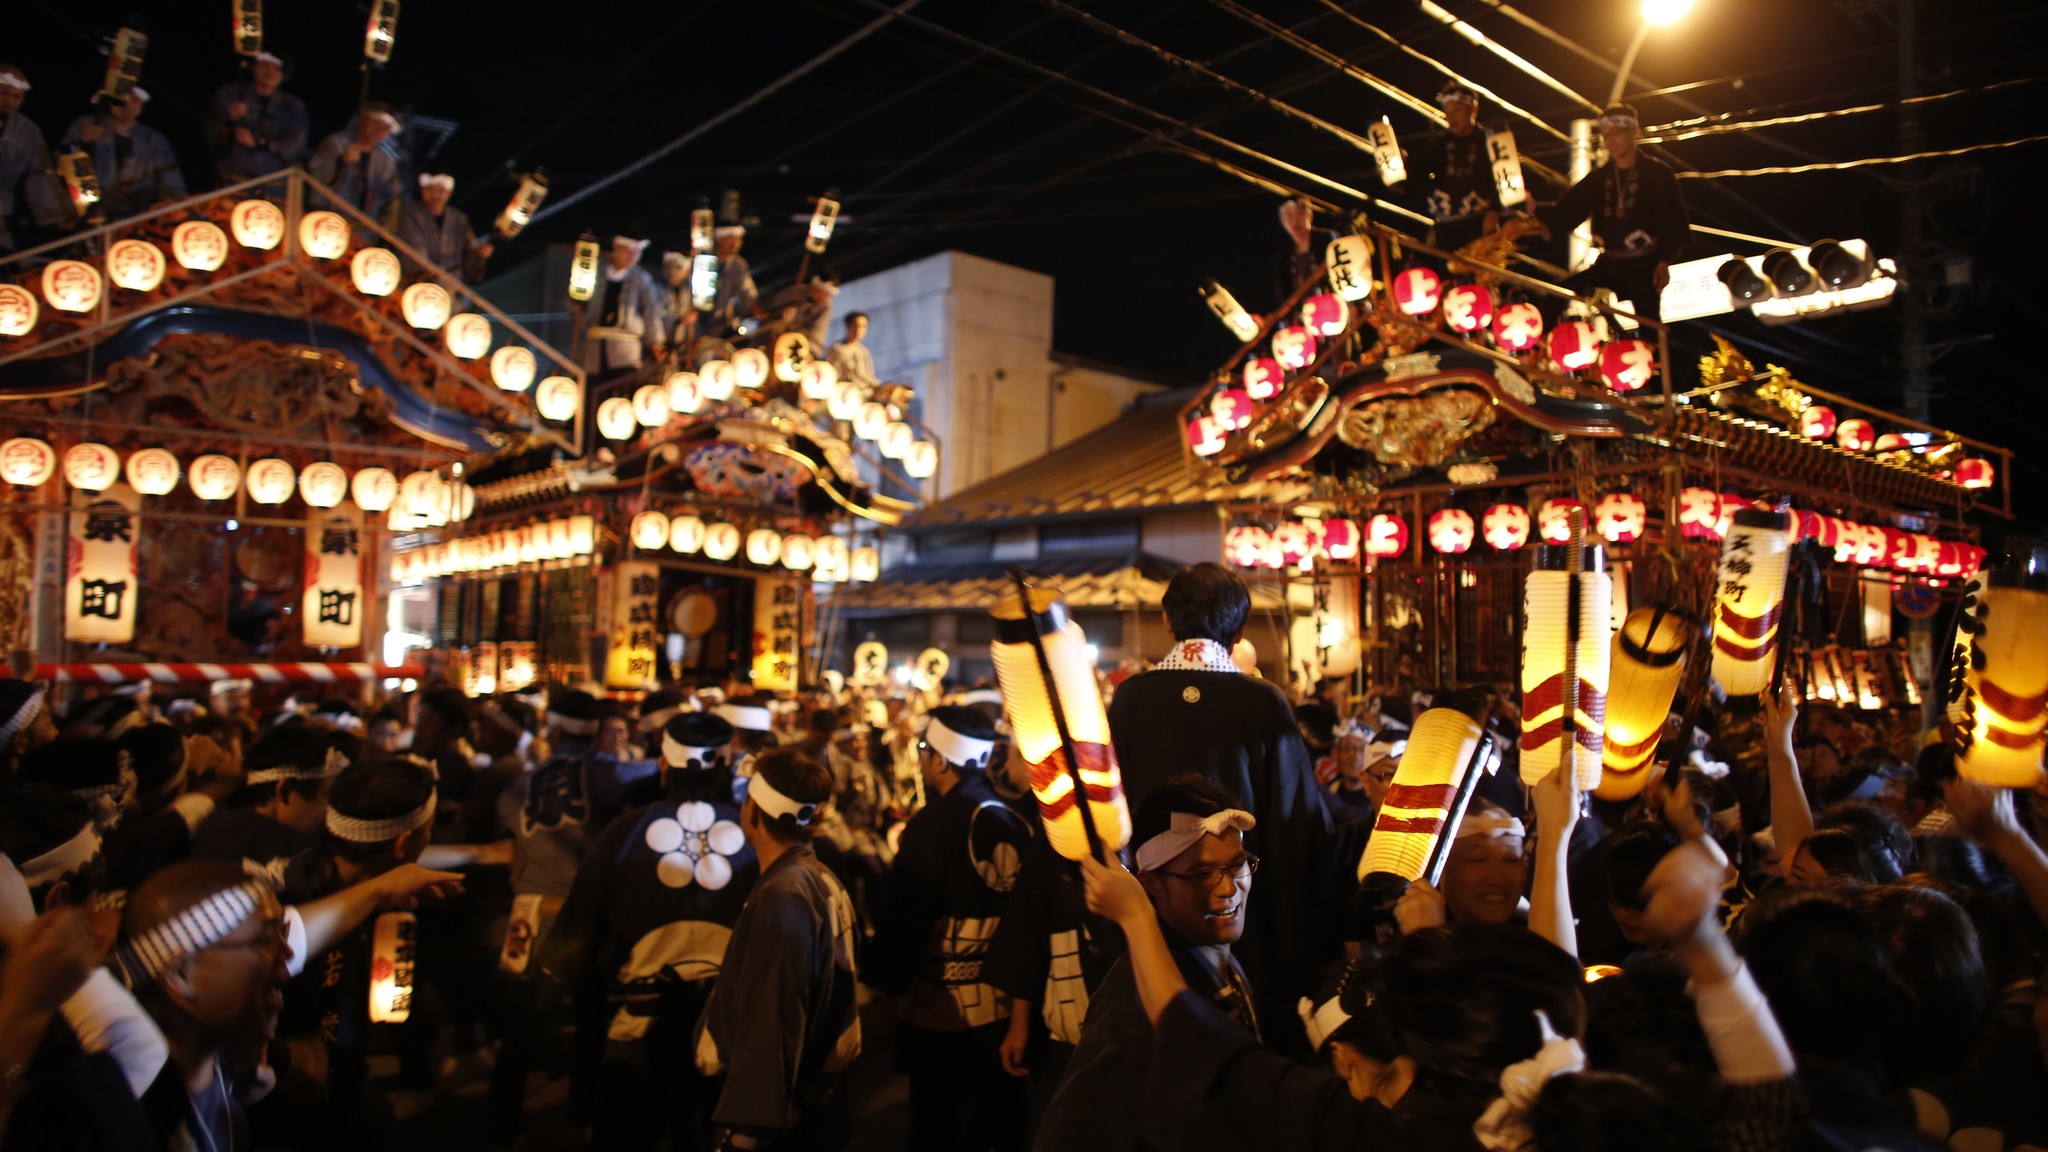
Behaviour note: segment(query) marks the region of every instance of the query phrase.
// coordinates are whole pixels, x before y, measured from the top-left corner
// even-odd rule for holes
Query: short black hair
[[[407,815],[424,805],[437,786],[432,770],[410,757],[398,756],[350,767],[335,778],[329,793],[329,810],[360,820],[381,820]],[[387,854],[390,842],[362,843],[327,835],[328,850],[336,856],[356,862]]]
[[[1644,884],[1659,862],[1680,845],[1680,838],[1670,826],[1659,822],[1644,820],[1627,825],[1610,839],[1605,846],[1605,865],[1608,901],[1623,908],[1641,909],[1645,904],[1642,894]]]
[[[781,747],[761,754],[753,762],[753,770],[778,792],[799,804],[822,806],[833,797],[833,777],[829,769],[794,747]],[[772,816],[764,809],[759,811],[771,836],[784,843],[802,843],[811,840],[816,823],[799,824],[793,815]]]
[[[432,689],[422,694],[418,701],[420,707],[433,712],[442,719],[445,724],[459,732],[467,728],[473,719],[472,706],[468,698],[458,689],[444,686]]]
[[[1181,773],[1169,777],[1147,791],[1139,801],[1133,819],[1131,844],[1134,850],[1156,836],[1169,830],[1173,813],[1185,813],[1198,817],[1206,817],[1227,809],[1245,807],[1236,797],[1204,776],[1196,773]]]
[[[844,322],[848,324],[857,319],[864,320],[870,320],[869,314],[863,311],[854,311],[845,315]]]
[[[93,820],[93,808],[87,801],[71,793],[46,785],[23,784],[7,787],[0,795],[0,851],[11,860],[26,863],[68,842]],[[73,899],[89,894],[93,884],[89,881],[81,887],[78,872],[58,879],[71,879]],[[89,872],[96,880],[99,869],[89,866],[81,872]]]
[[[1234,643],[1244,628],[1250,612],[1250,594],[1243,580],[1220,563],[1202,562],[1184,569],[1170,580],[1161,603],[1176,640],[1208,639],[1227,645]]]

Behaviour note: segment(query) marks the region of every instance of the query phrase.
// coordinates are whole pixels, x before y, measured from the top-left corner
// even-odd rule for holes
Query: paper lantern
[[[686,514],[673,517],[669,522],[668,546],[674,551],[685,554],[696,553],[704,547],[706,536],[706,527],[703,521],[695,515]]]
[[[844,538],[834,536],[820,537],[816,542],[814,552],[814,576],[821,581],[841,582],[851,576],[851,549]]]
[[[584,234],[573,247],[566,288],[567,294],[572,301],[586,302],[592,299],[595,293],[599,272],[600,248],[595,238]]]
[[[1594,506],[1592,527],[1611,544],[1632,542],[1640,539],[1647,525],[1648,507],[1641,498],[1626,492],[1614,492],[1603,496]]]
[[[721,522],[712,524],[706,528],[702,553],[709,559],[722,562],[732,560],[738,553],[742,538],[739,529],[731,524]]]
[[[1279,395],[1285,384],[1285,371],[1277,360],[1267,357],[1250,357],[1245,360],[1242,376],[1245,394],[1254,401],[1263,401]]]
[[[934,442],[926,440],[915,440],[904,456],[904,469],[907,475],[914,479],[925,479],[934,476],[938,463],[938,447]]]
[[[879,402],[870,401],[863,404],[853,422],[853,429],[857,437],[872,441],[879,440],[886,430],[890,421],[887,407]]]
[[[838,383],[837,369],[827,360],[812,360],[804,365],[798,380],[801,393],[805,398],[820,401],[829,399]]]
[[[852,579],[861,582],[872,582],[878,580],[881,568],[879,550],[872,546],[862,546],[852,550],[849,565]]]
[[[703,404],[697,375],[689,372],[673,372],[668,375],[662,387],[669,410],[674,413],[687,415],[696,413]]]
[[[354,503],[364,511],[373,513],[382,512],[390,508],[397,496],[399,488],[398,478],[389,470],[381,467],[369,467],[358,470],[350,479],[350,490]]]
[[[1455,508],[1445,508],[1432,513],[1428,523],[1428,537],[1433,548],[1441,554],[1450,555],[1462,554],[1469,550],[1475,537],[1475,522],[1469,512]]]
[[[1602,378],[1609,388],[1618,393],[1633,392],[1646,386],[1655,374],[1655,353],[1651,344],[1641,339],[1629,338],[1615,341],[1600,349],[1599,368]]]
[[[241,468],[234,459],[219,454],[206,454],[193,460],[187,474],[188,483],[193,493],[203,500],[216,501],[232,498],[239,487],[241,479]]]
[[[773,364],[773,376],[776,380],[790,384],[800,384],[806,370],[814,361],[808,337],[798,331],[789,331],[777,336],[774,343]]]
[[[0,283],[0,337],[14,338],[24,336],[33,331],[40,312],[40,305],[37,298],[33,293],[17,284]]]
[[[1524,784],[1534,785],[1568,764],[1581,790],[1590,790],[1600,783],[1604,745],[1604,718],[1609,676],[1612,583],[1604,568],[1603,549],[1587,544],[1580,549],[1580,572],[1569,571],[1570,548],[1550,546],[1539,550],[1537,566],[1524,583],[1524,624],[1520,681],[1523,695],[1520,770]]]
[[[1399,309],[1409,316],[1418,317],[1436,311],[1440,304],[1440,277],[1430,268],[1418,266],[1402,270],[1393,278],[1393,293]]]
[[[1204,283],[1201,290],[1205,303],[1219,320],[1225,324],[1240,343],[1248,342],[1258,337],[1259,323],[1243,307],[1227,289],[1214,279],[1207,279]]]
[[[401,309],[408,324],[414,328],[428,331],[439,330],[448,322],[452,311],[452,300],[447,290],[438,284],[422,282],[408,287],[401,295]]]
[[[410,912],[387,912],[378,917],[374,926],[368,1016],[374,1024],[402,1024],[408,1021],[412,1002],[416,955],[416,918]]]
[[[135,292],[148,292],[157,288],[161,283],[167,270],[167,262],[162,251],[153,244],[139,239],[128,238],[114,241],[107,249],[106,261],[108,277],[116,286]]]
[[[749,562],[757,565],[766,566],[776,564],[780,557],[782,541],[781,535],[772,529],[760,528],[748,533],[746,539],[746,555]]]
[[[1345,301],[1333,294],[1324,293],[1310,296],[1303,304],[1300,311],[1302,322],[1315,336],[1327,338],[1342,335],[1348,326],[1349,313]]]
[[[246,476],[245,485],[251,499],[258,504],[271,505],[281,504],[290,498],[296,487],[296,471],[289,462],[276,458],[262,458],[250,464]]]
[[[531,386],[537,373],[537,361],[533,353],[525,347],[516,345],[505,345],[491,354],[490,369],[494,383],[502,390],[510,392],[524,392]]]
[[[650,509],[639,513],[631,521],[629,532],[633,544],[640,549],[649,550],[659,549],[669,544],[671,533],[671,522],[663,512]]]
[[[1544,327],[1541,312],[1533,303],[1522,302],[1507,305],[1496,311],[1493,323],[1493,334],[1496,345],[1507,352],[1519,354],[1533,348],[1542,338]]]
[[[1055,591],[1011,585],[991,611],[996,629],[991,651],[1015,748],[1024,760],[1049,845],[1064,858],[1077,861],[1095,853],[1097,844],[1113,851],[1121,849],[1130,837],[1130,816],[1086,636]]]
[[[805,571],[811,568],[815,558],[813,541],[810,537],[801,535],[791,535],[783,538],[781,552],[781,563],[785,568],[795,571]]]
[[[1902,434],[1892,433],[1887,433],[1878,436],[1873,449],[1878,452],[1890,452],[1908,449],[1910,445]]]
[[[1955,470],[1955,482],[1966,489],[1987,489],[1993,486],[1995,479],[1994,467],[1989,460],[1981,458],[1966,458],[1958,463]]]
[[[1868,421],[1860,419],[1851,419],[1840,423],[1836,433],[1837,441],[1840,447],[1849,451],[1866,451],[1871,449],[1875,442],[1875,431],[1873,425]]]
[[[1214,455],[1222,451],[1227,444],[1228,432],[1224,424],[1213,415],[1204,414],[1198,416],[1187,424],[1184,431],[1190,449],[1195,455],[1205,457]]]
[[[536,411],[545,419],[556,421],[567,421],[573,419],[581,408],[582,392],[580,384],[572,377],[557,375],[543,379],[537,389],[535,399]]]
[[[634,435],[638,424],[631,401],[623,397],[612,397],[603,401],[597,409],[596,421],[599,432],[608,439],[619,441],[627,440]]]
[[[1629,801],[1641,792],[1650,777],[1649,765],[1662,737],[1674,698],[1683,678],[1687,643],[1698,621],[1670,607],[1642,607],[1630,613],[1612,639],[1609,687],[1605,703],[1603,775],[1594,795],[1609,801]]]
[[[1408,526],[1403,518],[1394,513],[1381,513],[1373,516],[1368,525],[1365,547],[1367,555],[1378,558],[1397,558],[1406,551],[1410,539]]]
[[[1272,547],[1271,535],[1265,528],[1255,525],[1235,525],[1225,531],[1224,551],[1226,558],[1235,566],[1247,568],[1277,566],[1277,553]],[[1274,563],[1269,565],[1269,556],[1274,558]]]
[[[17,437],[0,444],[0,480],[22,487],[38,487],[48,481],[55,471],[57,463],[56,453],[48,443],[33,437]]]
[[[211,272],[220,268],[225,262],[228,252],[228,237],[219,227],[206,220],[194,220],[179,224],[172,234],[171,245],[172,255],[184,269],[197,272]]]
[[[2017,547],[2013,560],[1978,577],[1967,590],[1958,622],[1957,647],[1948,692],[1947,714],[1953,726],[1957,771],[1965,778],[1989,787],[2026,789],[2036,786],[2041,778],[2044,731],[2048,731],[2048,591],[2041,586],[2041,554],[2037,546]]]
[[[833,420],[844,421],[851,421],[857,416],[866,398],[866,391],[858,382],[842,381],[837,385],[827,403],[827,413]]]
[[[714,359],[705,362],[698,370],[700,396],[709,401],[721,402],[732,398],[736,384],[736,373],[732,364],[726,361]]]
[[[1404,181],[1406,177],[1404,153],[1398,142],[1395,132],[1387,118],[1383,115],[1381,120],[1368,124],[1366,137],[1378,174],[1386,186],[1392,187]]]
[[[161,448],[145,448],[131,454],[126,461],[125,472],[129,485],[143,495],[157,496],[166,495],[173,491],[181,474],[179,462],[173,454]]]
[[[771,366],[766,353],[756,348],[744,348],[735,352],[731,359],[736,387],[757,390],[767,381]]]
[[[492,331],[488,319],[477,313],[462,313],[448,319],[444,335],[444,339],[449,352],[457,358],[471,360],[481,359],[489,352],[492,339]]]
[[[1574,498],[1559,497],[1546,500],[1539,508],[1535,516],[1536,526],[1544,543],[1555,545],[1566,544],[1569,539],[1569,527],[1568,514],[1575,510],[1583,515],[1586,511],[1586,504]]]
[[[1832,437],[1837,429],[1837,414],[1828,406],[1815,404],[1809,406],[1801,413],[1800,426],[1803,435],[1811,439],[1822,440]]]
[[[1417,717],[1358,865],[1357,878],[1367,886],[1400,889],[1419,880],[1435,880],[1492,747],[1479,721],[1457,707],[1434,707]]]
[[[1355,561],[1358,557],[1362,547],[1360,527],[1356,521],[1348,518],[1334,518],[1323,522],[1321,534],[1321,547],[1323,554],[1333,561],[1340,562]]]
[[[1272,547],[1278,556],[1279,566],[1289,568],[1305,565],[1313,561],[1315,545],[1307,525],[1299,521],[1288,521],[1277,526],[1272,533]]]
[[[302,251],[313,259],[330,260],[338,258],[346,252],[350,241],[349,227],[345,219],[337,213],[325,210],[309,212],[302,217],[299,229],[299,240]]]
[[[1757,696],[1768,688],[1772,672],[1772,659],[1777,643],[1792,538],[1788,516],[1746,508],[1734,514],[1722,545],[1715,594],[1711,674],[1729,697]]]
[[[1719,494],[1710,489],[1698,487],[1687,487],[1680,494],[1680,529],[1683,537],[1694,539],[1718,539],[1723,535],[1720,525],[1722,514],[1722,500]]]
[[[909,451],[911,444],[915,442],[915,431],[908,423],[900,421],[891,421],[886,426],[877,443],[880,454],[887,459],[901,460]]]
[[[521,175],[519,186],[495,222],[495,228],[501,236],[508,240],[517,237],[529,223],[544,201],[549,190],[549,183],[544,173],[537,171]]]
[[[1230,431],[1243,429],[1250,424],[1255,411],[1253,401],[1244,391],[1237,389],[1222,389],[1212,396],[1210,402],[1210,412],[1221,428]]]
[[[90,312],[98,305],[103,291],[99,272],[91,265],[75,260],[56,260],[45,266],[42,279],[42,290],[45,301],[55,310],[76,313]]]
[[[588,515],[578,515],[567,518],[567,544],[566,555],[592,555],[596,549],[596,533],[595,517]]]
[[[1370,295],[1374,279],[1372,263],[1372,242],[1365,237],[1356,235],[1338,236],[1325,247],[1326,275],[1332,289],[1342,300],[1356,303]]]
[[[378,247],[360,249],[351,260],[351,279],[358,291],[370,296],[385,297],[395,291],[401,279],[402,269],[399,259],[392,251]]]
[[[73,488],[95,492],[104,491],[121,476],[119,455],[107,445],[90,442],[82,442],[72,447],[64,456],[63,464],[66,481]]]
[[[268,201],[251,199],[239,202],[230,213],[230,226],[237,242],[249,249],[261,251],[273,250],[281,243],[286,229],[286,218],[282,210]]]
[[[1286,369],[1301,369],[1307,367],[1314,359],[1316,352],[1316,342],[1314,334],[1304,326],[1283,326],[1273,333],[1271,344],[1274,359]]]
[[[301,498],[311,508],[333,508],[347,495],[349,485],[347,473],[338,465],[328,461],[320,461],[308,465],[298,476],[298,486]]]
[[[1494,306],[1492,294],[1485,286],[1477,284],[1460,284],[1452,287],[1443,294],[1442,309],[1446,325],[1456,332],[1471,333],[1485,329],[1493,320]]]
[[[667,423],[671,413],[665,386],[649,384],[636,389],[632,399],[634,418],[643,427],[658,428]]]
[[[1582,320],[1568,320],[1558,325],[1548,336],[1548,350],[1552,362],[1560,371],[1575,372],[1591,367],[1600,360],[1600,344],[1592,325]]]
[[[397,508],[411,517],[430,518],[437,510],[446,512],[446,500],[443,479],[435,471],[417,470],[406,475],[399,484]]]
[[[1527,544],[1532,520],[1527,510],[1518,504],[1498,503],[1488,507],[1483,516],[1481,525],[1484,537],[1489,546],[1500,551],[1517,550]]]

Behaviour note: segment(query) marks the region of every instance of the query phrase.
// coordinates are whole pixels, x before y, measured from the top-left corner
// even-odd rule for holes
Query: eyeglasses
[[[1258,871],[1260,860],[1256,855],[1246,854],[1231,864],[1220,866],[1210,866],[1183,873],[1159,870],[1157,874],[1189,882],[1205,890],[1213,889],[1219,880],[1227,877],[1234,883],[1240,879],[1247,879]]]

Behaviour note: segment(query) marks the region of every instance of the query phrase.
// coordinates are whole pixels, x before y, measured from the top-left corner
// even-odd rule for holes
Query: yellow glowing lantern
[[[699,392],[703,399],[714,402],[729,400],[735,391],[736,373],[733,365],[726,361],[714,359],[706,362],[699,367]]]
[[[568,278],[567,293],[572,301],[586,302],[592,299],[595,293],[599,270],[600,248],[596,239],[588,235],[581,236],[573,249]]]
[[[671,415],[667,391],[663,385],[643,385],[634,392],[632,403],[635,419],[640,425],[650,428],[658,428],[665,424]]]
[[[905,473],[913,479],[924,479],[935,475],[938,462],[938,449],[935,443],[925,440],[915,440],[903,458]]]
[[[396,290],[401,279],[402,269],[398,257],[390,250],[378,247],[360,249],[351,260],[351,279],[358,291],[371,296],[386,297]]]
[[[276,458],[263,458],[252,463],[247,470],[246,487],[252,500],[259,504],[274,505],[283,503],[291,497],[296,485],[296,471],[289,462]]]
[[[398,494],[399,483],[393,472],[381,467],[369,467],[357,471],[350,480],[351,495],[356,505],[367,512],[382,512],[390,507]]]
[[[223,455],[207,454],[193,460],[188,471],[188,483],[193,493],[203,500],[218,501],[232,498],[240,486],[241,468],[234,459]]]
[[[900,421],[891,421],[885,425],[882,435],[877,439],[878,449],[883,458],[901,460],[906,456],[915,440],[915,432],[908,423]]]
[[[595,550],[595,517],[587,515],[579,515],[568,518],[568,555],[591,555]]]
[[[2048,626],[2048,592],[2040,583],[2043,555],[2038,546],[2016,548],[2011,563],[1982,572],[1964,601],[1958,622],[1958,660],[1953,670],[1948,715],[1954,729],[1957,771],[1965,778],[1989,787],[2026,789],[2036,786],[2041,779],[2044,734],[2048,734]]]
[[[286,227],[286,218],[282,210],[268,201],[251,199],[239,202],[230,213],[230,226],[237,242],[249,249],[261,251],[273,250],[281,243]]]
[[[477,313],[462,313],[448,319],[444,338],[449,352],[458,358],[470,360],[482,359],[489,351],[492,340],[492,332],[488,319]]]
[[[887,407],[879,402],[870,401],[863,404],[853,422],[855,435],[863,439],[876,442],[886,432],[889,422],[889,413]]]
[[[38,487],[48,481],[55,471],[57,459],[54,449],[44,441],[31,437],[17,437],[0,444],[0,479],[10,484],[25,487]]]
[[[685,554],[695,553],[703,549],[706,539],[706,526],[698,516],[685,514],[673,518],[670,522],[668,544],[672,550]]]
[[[446,499],[443,479],[434,471],[416,470],[405,477],[399,486],[397,507],[410,517],[430,517],[438,510],[445,510]]]
[[[0,283],[0,337],[22,337],[33,331],[40,313],[40,304],[33,293],[17,284]]]
[[[1338,236],[1325,247],[1325,259],[1327,277],[1332,289],[1343,301],[1354,302],[1365,299],[1370,293],[1374,281],[1372,263],[1372,242],[1365,237],[1354,235]]]
[[[703,403],[697,374],[688,372],[670,373],[665,383],[668,405],[672,412],[688,415],[697,412]]]
[[[1397,891],[1414,882],[1437,877],[1466,807],[1492,749],[1479,722],[1460,708],[1446,706],[1427,709],[1416,720],[1356,870],[1359,881]],[[1388,879],[1368,882],[1375,874]]]
[[[211,272],[222,267],[228,254],[228,236],[217,226],[206,220],[194,220],[180,224],[173,232],[171,242],[172,255],[184,269],[197,272]]]
[[[671,524],[668,517],[660,511],[650,509],[635,515],[630,526],[630,536],[635,546],[642,549],[658,549],[664,547],[669,541]]]
[[[447,290],[438,284],[422,282],[408,287],[401,296],[401,309],[408,324],[415,328],[428,331],[439,330],[448,322],[452,309],[452,300]]]
[[[368,1015],[371,1022],[381,1024],[403,1024],[409,1019],[413,990],[416,951],[416,919],[410,912],[387,912],[377,918],[373,932],[373,949]]]
[[[526,227],[545,199],[550,187],[544,172],[537,171],[520,176],[520,185],[497,219],[495,227],[501,237],[509,240],[516,237]]]
[[[158,288],[167,272],[167,262],[162,251],[153,244],[139,239],[127,238],[115,241],[108,247],[106,261],[109,279],[117,286],[134,292],[148,292]]]
[[[866,398],[866,392],[857,382],[843,381],[837,385],[827,403],[828,414],[833,420],[850,421],[857,417]]]
[[[1591,789],[1600,783],[1604,740],[1602,720],[1609,677],[1612,584],[1599,545],[1584,545],[1579,549],[1580,571],[1570,571],[1571,547],[1545,547],[1538,551],[1537,567],[1525,582],[1525,614],[1520,681],[1524,698],[1519,770],[1524,783],[1534,785],[1568,762],[1582,791]]]
[[[599,405],[596,415],[596,421],[599,432],[608,439],[623,441],[633,436],[638,424],[631,401],[623,397],[613,397],[605,400]]]
[[[742,538],[738,527],[720,521],[707,527],[703,543],[703,553],[707,558],[717,561],[728,561],[734,558],[738,553]]]
[[[303,253],[315,259],[330,260],[339,258],[346,252],[350,241],[349,227],[345,219],[337,213],[321,210],[306,213],[302,218],[299,229],[299,242]]]
[[[1087,638],[1055,591],[1022,584],[1021,580],[1005,592],[992,610],[996,633],[991,650],[1015,747],[1024,760],[1050,846],[1071,861],[1098,854],[1100,848],[1119,851],[1129,839],[1131,821]]]
[[[825,400],[830,398],[837,386],[838,380],[837,370],[829,361],[813,360],[806,364],[800,373],[799,382],[801,393],[806,399]]]
[[[872,546],[863,546],[852,550],[849,567],[851,578],[856,581],[871,582],[878,580],[881,566],[879,550]]]
[[[746,554],[749,562],[764,566],[773,565],[780,559],[782,540],[780,534],[771,529],[762,528],[751,531],[746,537]]]
[[[174,490],[181,475],[181,468],[175,455],[161,448],[144,448],[130,455],[125,463],[125,474],[129,485],[141,494],[153,496],[167,495]]]
[[[1711,674],[1729,697],[1757,696],[1769,688],[1793,535],[1788,516],[1745,507],[1734,513],[1724,539],[1719,563],[1712,635]]]
[[[813,568],[814,576],[817,580],[829,582],[841,582],[850,578],[850,548],[844,537],[828,536],[817,539],[814,549]]]
[[[1641,498],[1626,492],[1614,492],[1603,496],[1594,506],[1593,525],[1600,535],[1610,543],[1626,543],[1638,540],[1646,529],[1648,510],[1647,505]]]
[[[757,348],[744,348],[734,353],[731,361],[736,387],[754,389],[761,387],[768,379],[770,364],[766,353]]]
[[[1668,714],[1684,673],[1687,641],[1697,622],[1678,610],[1666,607],[1642,607],[1629,614],[1612,639],[1610,678],[1604,724],[1603,776],[1594,794],[1604,800],[1623,801],[1633,799],[1649,781],[1649,765],[1664,731]]]
[[[537,373],[537,362],[533,353],[525,347],[516,345],[505,345],[491,355],[490,370],[494,383],[502,390],[509,392],[524,392],[532,385]]]
[[[815,548],[813,540],[809,537],[801,535],[791,535],[783,538],[781,552],[781,563],[785,568],[795,571],[803,571],[811,568],[815,559]]]
[[[581,406],[582,392],[580,384],[572,377],[557,375],[542,380],[536,392],[535,401],[537,411],[543,418],[556,421],[567,421],[574,418]]]
[[[347,495],[349,486],[348,477],[344,469],[331,461],[320,461],[308,465],[299,475],[298,484],[301,497],[308,506],[316,508],[333,508]]]
[[[87,491],[105,491],[120,475],[120,462],[118,454],[105,444],[83,442],[76,445],[65,454],[63,464],[66,481],[71,487]]]
[[[61,311],[79,313],[91,311],[100,301],[102,290],[100,273],[92,266],[76,260],[55,260],[45,267],[42,280],[43,296],[52,308]]]

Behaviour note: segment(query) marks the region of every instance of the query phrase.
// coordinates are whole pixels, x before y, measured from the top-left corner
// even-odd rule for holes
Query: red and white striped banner
[[[145,681],[167,684],[195,683],[244,678],[258,684],[318,684],[353,683],[391,678],[421,678],[425,669],[418,664],[390,665],[349,662],[294,662],[286,663],[82,663],[37,665],[35,676],[42,681],[117,684]]]

